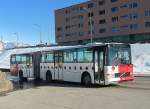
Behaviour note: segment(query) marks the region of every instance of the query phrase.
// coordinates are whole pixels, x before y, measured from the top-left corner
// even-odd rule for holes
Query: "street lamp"
[[[91,13],[92,11],[84,7],[84,8],[82,9],[88,13],[90,13],[89,17],[90,27],[90,35],[91,45],[93,42],[93,30],[92,17]]]
[[[41,25],[37,24],[35,24],[33,25],[40,29],[39,34],[40,40],[40,44],[42,44],[42,30]]]
[[[16,39],[17,43],[17,48],[19,44],[19,33],[17,32],[13,34],[16,35],[17,41]]]

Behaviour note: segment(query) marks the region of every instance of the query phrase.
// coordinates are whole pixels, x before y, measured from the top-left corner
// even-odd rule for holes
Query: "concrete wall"
[[[149,75],[150,77],[150,44],[133,44],[131,45],[132,57],[132,61],[134,65],[134,69],[135,75],[143,75],[141,76]]]

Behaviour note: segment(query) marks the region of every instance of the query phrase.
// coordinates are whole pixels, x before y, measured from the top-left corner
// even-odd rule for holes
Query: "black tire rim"
[[[52,78],[50,73],[47,73],[46,77],[46,81],[49,82],[51,82]]]
[[[89,75],[86,75],[84,78],[84,83],[87,87],[88,86],[91,84],[91,79]]]

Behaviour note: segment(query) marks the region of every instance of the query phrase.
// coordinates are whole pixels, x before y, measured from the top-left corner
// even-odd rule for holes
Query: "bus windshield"
[[[109,65],[113,66],[112,65],[114,66],[121,65],[131,64],[130,51],[130,47],[128,46],[111,46],[109,49]]]

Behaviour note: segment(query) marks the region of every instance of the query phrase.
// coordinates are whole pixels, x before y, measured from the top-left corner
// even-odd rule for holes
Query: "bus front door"
[[[31,61],[33,65],[32,64],[34,78],[37,80],[40,79],[40,63],[41,59],[40,61],[41,55],[41,53],[40,52],[36,52],[36,54],[35,52],[31,58]]]
[[[63,53],[61,52],[55,52],[54,55],[54,70],[55,68],[54,73],[54,79],[57,80],[63,80]]]
[[[104,50],[100,48],[96,48],[94,51],[94,77],[95,83],[100,84],[104,84]]]
[[[30,61],[30,55],[26,56],[26,68],[27,78],[32,78],[34,76],[32,74],[33,72]]]
[[[32,72],[33,74],[32,63],[29,61],[31,61],[30,56],[31,55],[23,55],[21,56],[22,60],[23,64],[22,62],[23,67],[22,72],[23,72],[23,76],[27,78],[28,79],[33,77]]]

